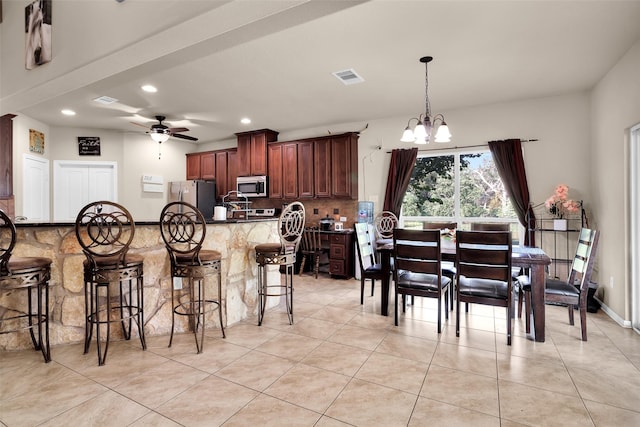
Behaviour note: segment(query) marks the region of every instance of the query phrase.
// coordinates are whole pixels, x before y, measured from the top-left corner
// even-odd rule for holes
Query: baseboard
[[[594,297],[595,300],[599,302],[604,313],[606,314],[613,320],[621,326],[625,328],[632,328],[632,326],[631,321],[622,319],[619,315],[612,310],[598,298]]]

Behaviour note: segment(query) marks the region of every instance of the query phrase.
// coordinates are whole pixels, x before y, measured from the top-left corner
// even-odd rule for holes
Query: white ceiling
[[[432,112],[445,112],[464,107],[590,90],[640,37],[640,1],[385,1],[366,2],[294,1],[289,8],[278,10],[221,35],[202,37],[202,42],[194,43],[200,29],[189,25],[139,41],[132,47],[162,52],[139,59],[137,66],[86,82],[69,82],[42,102],[29,102],[12,95],[10,102],[20,108],[19,112],[48,124],[145,132],[130,122],[153,124],[148,119],[159,113],[166,116],[171,126],[185,126],[202,142],[225,140],[244,130],[269,128],[282,132],[390,117],[411,117],[424,110],[424,66],[418,59],[426,54],[435,57],[429,68],[429,88]],[[330,73],[351,68],[363,77],[364,83],[345,86]],[[107,108],[90,100],[103,94],[120,100]],[[146,95],[139,89],[142,83],[153,83],[160,92]],[[60,109],[71,108],[78,112],[74,118],[61,118]],[[254,120],[248,127],[239,123],[241,116]],[[184,34],[184,41],[173,47],[176,34]]]

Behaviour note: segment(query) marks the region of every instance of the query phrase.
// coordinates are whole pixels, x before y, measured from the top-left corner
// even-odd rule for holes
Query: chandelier
[[[420,114],[417,118],[411,118],[408,122],[401,139],[402,142],[414,142],[417,144],[429,144],[433,127],[437,127],[437,131],[435,135],[435,142],[441,143],[450,142],[451,136],[448,127],[442,114],[437,114],[432,117],[428,89],[428,63],[432,61],[434,57],[428,56],[420,58],[420,62],[425,63],[425,112]],[[410,127],[412,120],[416,120],[417,124],[412,131]]]

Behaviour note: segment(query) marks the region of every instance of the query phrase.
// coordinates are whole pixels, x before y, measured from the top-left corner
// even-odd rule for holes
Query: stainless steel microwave
[[[242,177],[237,177],[237,183],[236,190],[243,195],[247,197],[267,197],[267,176],[244,176]]]

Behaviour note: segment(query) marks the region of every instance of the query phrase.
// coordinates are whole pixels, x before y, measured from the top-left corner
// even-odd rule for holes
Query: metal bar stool
[[[280,239],[280,243],[267,243],[256,245],[255,249],[258,266],[257,286],[258,290],[258,326],[262,324],[268,297],[285,297],[286,309],[290,324],[293,324],[293,278],[296,255],[304,228],[305,220],[305,209],[303,204],[299,202],[292,202],[284,209],[279,217],[278,228]],[[285,270],[284,284],[267,284],[267,265],[284,266]]]
[[[171,270],[172,278],[182,278],[182,286],[178,289],[172,283],[172,323],[169,347],[171,347],[175,326],[175,315],[188,316],[189,322],[189,328],[193,331],[196,343],[197,353],[202,353],[206,320],[206,314],[217,309],[223,338],[225,338],[222,310],[221,254],[217,251],[202,249],[206,234],[206,224],[203,214],[194,206],[185,202],[173,202],[166,205],[161,212],[160,221],[160,231],[171,261]],[[205,278],[215,274],[217,278],[217,299],[207,299],[205,289]]]
[[[98,361],[100,365],[104,365],[108,349],[112,323],[120,323],[124,339],[131,339],[132,323],[135,322],[143,350],[147,349],[144,335],[143,294],[143,256],[129,253],[129,248],[134,236],[135,226],[131,214],[121,205],[108,201],[97,201],[83,207],[76,218],[75,227],[76,237],[86,257],[84,262],[85,302],[85,341],[84,354],[88,352],[95,324]],[[106,326],[106,334],[102,334],[102,326]]]
[[[51,362],[49,338],[49,287],[51,259],[42,257],[12,257],[12,251],[16,243],[16,227],[4,211],[0,210],[0,294],[7,294],[22,290],[27,292],[27,307],[25,312],[20,309],[8,307],[1,310],[0,325],[10,324],[9,329],[0,328],[0,334],[10,333],[28,329],[34,348],[42,352],[45,362]],[[34,295],[36,301],[34,306]],[[33,330],[37,330],[37,335]]]

